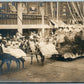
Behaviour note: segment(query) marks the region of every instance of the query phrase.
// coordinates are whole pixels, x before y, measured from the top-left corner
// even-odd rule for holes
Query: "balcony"
[[[30,14],[32,15],[28,14],[24,14],[22,15],[23,17],[22,24],[28,24],[26,25],[30,24],[28,25],[35,24],[37,25],[42,23],[42,16],[37,14]],[[5,24],[8,25],[8,24],[15,25],[17,24],[17,14],[11,13],[12,14],[6,13],[0,13],[0,25],[4,24],[5,26]],[[48,17],[46,16],[44,16],[44,24],[48,24]]]

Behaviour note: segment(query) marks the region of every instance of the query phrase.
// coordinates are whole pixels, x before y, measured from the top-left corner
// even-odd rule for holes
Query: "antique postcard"
[[[0,82],[38,82],[65,82],[84,82],[84,1],[58,1],[30,1],[13,1],[9,0],[11,1],[0,1]]]

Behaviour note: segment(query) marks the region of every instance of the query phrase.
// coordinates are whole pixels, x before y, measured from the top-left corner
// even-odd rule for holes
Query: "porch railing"
[[[27,25],[30,24],[28,25],[33,24],[37,24],[37,25],[42,23],[42,16],[40,15],[30,15],[26,14],[28,15],[23,14],[23,17],[22,24],[26,25],[27,23]],[[12,14],[4,13],[0,13],[0,24],[13,24],[11,25],[17,24],[17,14]],[[48,16],[44,16],[44,23],[47,24],[48,24]]]

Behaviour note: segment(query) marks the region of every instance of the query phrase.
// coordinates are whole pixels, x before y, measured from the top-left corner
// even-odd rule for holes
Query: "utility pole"
[[[52,20],[53,18],[53,2],[51,2],[51,8]]]
[[[22,3],[18,3],[18,13],[17,11],[18,15],[17,13],[18,17],[17,19],[18,27],[18,33],[19,31],[22,35]]]
[[[44,6],[42,9],[42,36],[44,40],[44,31],[45,33],[44,29],[45,31],[44,26]]]
[[[83,31],[82,36],[82,40],[84,40],[84,1],[83,3]]]
[[[42,5],[40,8],[40,12],[42,16],[42,38],[44,41],[44,31],[45,33],[44,24],[44,7]]]
[[[59,15],[59,4],[57,0],[57,28],[58,26],[58,18],[59,20],[58,16],[59,17],[58,13]]]
[[[83,3],[83,28],[84,26],[84,1]]]

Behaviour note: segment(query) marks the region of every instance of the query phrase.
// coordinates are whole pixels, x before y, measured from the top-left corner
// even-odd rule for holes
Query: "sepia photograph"
[[[0,82],[31,82],[35,83],[54,82],[65,82],[69,83],[74,82],[84,82],[84,1],[34,1],[17,1],[0,1]]]

